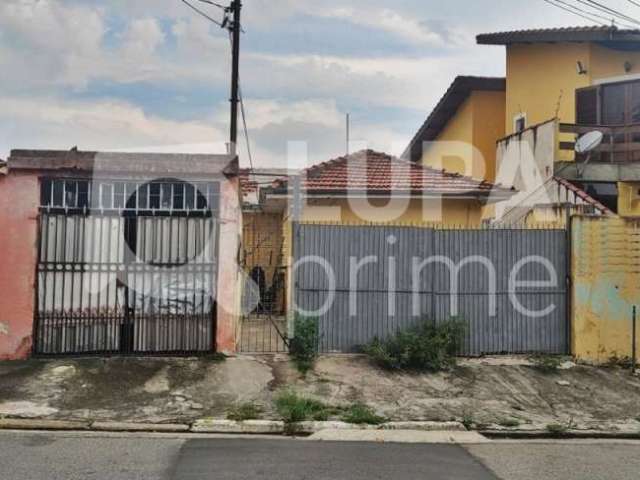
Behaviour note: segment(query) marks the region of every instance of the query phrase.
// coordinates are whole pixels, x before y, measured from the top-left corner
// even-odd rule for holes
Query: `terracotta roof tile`
[[[514,190],[492,184],[488,182],[476,180],[466,176],[426,167],[419,164],[399,159],[390,155],[370,150],[364,150],[346,157],[341,157],[310,167],[302,177],[301,188],[308,194],[359,192],[386,194],[393,192],[403,192],[415,194],[428,194],[449,196],[464,195],[486,195],[490,193],[515,194]],[[279,187],[286,187],[286,181],[279,181]]]

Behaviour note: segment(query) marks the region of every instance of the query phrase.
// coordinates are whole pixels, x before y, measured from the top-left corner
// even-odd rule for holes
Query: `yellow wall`
[[[516,44],[507,47],[507,82],[505,126],[507,135],[514,133],[514,119],[521,114],[526,114],[528,127],[553,119],[557,115],[561,123],[575,123],[575,90],[606,81],[621,81],[636,78],[640,75],[640,52],[621,52],[594,44],[582,43],[548,44],[541,43],[528,45]],[[571,151],[560,151],[557,158],[561,161],[571,161],[575,158]],[[576,68],[579,60],[588,72],[580,76]],[[574,136],[569,134],[562,134],[559,141],[574,141]],[[629,74],[624,71],[624,64],[628,61],[634,66]]]
[[[574,217],[572,221],[572,236],[573,240],[572,257],[573,292],[572,333],[572,352],[578,359],[595,363],[605,363],[614,358],[621,359],[630,358],[632,346],[632,305],[640,306],[640,272],[638,268],[640,261],[640,221],[613,217]],[[639,333],[638,343],[640,347],[640,331]]]
[[[507,135],[515,133],[514,124],[515,117],[523,113],[527,115],[527,126],[538,124],[558,116],[561,122],[575,123],[575,89],[590,86],[591,81],[589,75],[581,75],[577,73],[576,62],[580,61],[588,67],[590,60],[590,51],[589,44],[579,44],[533,44],[529,45],[515,44],[507,47],[507,77],[505,130]]]
[[[592,82],[614,80],[618,79],[622,81],[623,79],[640,75],[640,52],[630,52],[613,50],[594,44],[590,46],[590,58],[588,68],[590,78]],[[633,66],[630,72],[625,72],[624,64],[628,61]]]
[[[499,139],[505,137],[505,131],[502,120],[505,117],[506,99],[504,92],[491,92],[480,91],[472,93],[472,100],[474,103],[473,144],[482,155],[485,162],[485,174],[482,175],[481,159],[474,159],[473,178],[482,178],[494,183],[496,176],[496,144]]]
[[[618,182],[618,214],[622,216],[631,217],[640,217],[640,182]]]
[[[503,120],[505,113],[505,97],[504,92],[475,91],[471,93],[439,135],[434,142],[459,142],[458,145],[445,144],[439,145],[435,144],[424,152],[422,163],[430,167],[471,176],[474,178],[494,181],[496,176],[496,141],[504,136]]]

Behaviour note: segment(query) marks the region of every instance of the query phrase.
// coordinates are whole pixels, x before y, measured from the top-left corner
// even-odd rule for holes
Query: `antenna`
[[[346,155],[348,156],[350,153],[350,115],[348,112],[346,115]]]

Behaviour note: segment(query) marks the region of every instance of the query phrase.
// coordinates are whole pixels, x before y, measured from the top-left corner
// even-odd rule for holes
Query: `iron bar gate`
[[[193,184],[172,180],[143,183],[115,181],[46,180],[42,184],[37,275],[37,303],[34,338],[34,354],[40,355],[139,354],[188,354],[207,353],[215,350],[215,302],[218,232],[217,216],[218,194],[217,184]]]
[[[294,307],[305,312],[318,312],[321,352],[354,352],[376,337],[383,338],[423,321],[440,322],[450,319],[455,313],[466,322],[467,328],[461,355],[535,353],[568,354],[569,322],[567,311],[567,261],[568,249],[566,231],[562,229],[435,229],[420,227],[385,226],[360,226],[295,224],[294,229]],[[417,278],[413,277],[413,258],[419,258],[422,267]],[[362,263],[358,269],[353,289],[352,259]],[[546,306],[554,306],[542,316],[532,317],[526,311],[543,311]],[[457,276],[457,296],[451,291],[452,274]],[[514,277],[519,283],[516,292],[510,282]],[[457,306],[457,313],[452,309],[452,296]],[[549,282],[555,272],[556,282]],[[494,304],[496,315],[490,313]]]

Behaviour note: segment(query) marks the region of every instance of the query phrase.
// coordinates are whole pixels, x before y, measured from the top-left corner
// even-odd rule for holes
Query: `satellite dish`
[[[582,170],[578,164],[577,169],[578,177],[582,177],[591,158],[591,153],[602,144],[604,136],[602,132],[598,131],[593,131],[587,133],[578,139],[575,144],[575,152],[578,154],[587,154],[587,157],[584,162]]]
[[[577,140],[575,145],[575,149],[576,153],[581,154],[588,153],[594,150],[600,146],[603,140],[604,136],[602,132],[598,131],[593,131],[584,135]]]

